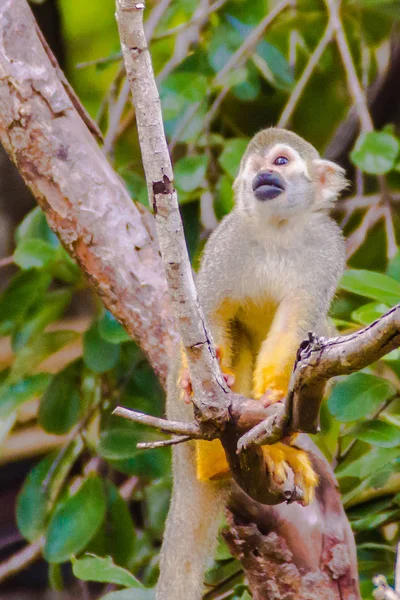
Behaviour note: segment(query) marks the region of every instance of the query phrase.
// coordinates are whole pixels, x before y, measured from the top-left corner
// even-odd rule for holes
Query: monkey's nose
[[[253,180],[252,184],[252,188],[257,199],[261,201],[270,200],[275,198],[283,192],[285,188],[285,184],[284,180],[279,173],[271,170],[267,170],[258,173]]]

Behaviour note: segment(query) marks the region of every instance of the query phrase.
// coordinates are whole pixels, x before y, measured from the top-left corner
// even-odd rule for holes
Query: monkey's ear
[[[347,187],[348,183],[345,177],[345,170],[335,163],[324,159],[315,159],[311,161],[311,175],[316,184],[317,192],[317,203],[329,204],[335,201],[341,191]]]

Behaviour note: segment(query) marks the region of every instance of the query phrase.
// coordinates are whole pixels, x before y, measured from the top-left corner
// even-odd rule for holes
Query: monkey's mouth
[[[252,183],[252,188],[256,198],[261,201],[270,200],[274,199],[284,191],[285,187],[283,178],[279,174],[269,171],[265,171],[257,174]]]

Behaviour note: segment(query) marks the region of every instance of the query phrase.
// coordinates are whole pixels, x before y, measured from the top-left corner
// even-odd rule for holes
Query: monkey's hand
[[[315,489],[318,484],[318,477],[313,468],[307,452],[281,442],[271,445],[262,447],[264,458],[271,478],[279,485],[283,484],[288,475],[288,468],[290,467],[294,474],[294,483],[304,491],[304,497],[301,505],[306,506],[313,500],[315,493]]]
[[[189,369],[187,365],[186,354],[182,358],[182,367],[178,383],[180,388],[183,390],[183,399],[185,403],[190,404],[193,393],[191,382]],[[216,350],[217,358],[219,362],[222,374],[227,385],[231,388],[233,387],[235,381],[235,377],[232,371],[223,365],[222,360],[224,352],[222,347],[218,346],[217,345]]]

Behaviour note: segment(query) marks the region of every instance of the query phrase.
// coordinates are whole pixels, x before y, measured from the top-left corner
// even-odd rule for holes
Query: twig
[[[340,2],[337,0],[325,0],[329,13],[330,18],[340,55],[342,60],[346,75],[350,92],[360,120],[361,127],[364,132],[368,132],[373,131],[374,127],[373,122],[368,107],[366,96],[358,79],[354,63],[345,35],[343,25],[340,18],[339,12]]]
[[[191,436],[187,435],[188,436],[182,435],[184,436],[175,437],[170,439],[151,442],[142,442],[137,444],[136,447],[139,449],[154,449],[159,448],[166,447],[179,444],[193,439]]]
[[[114,409],[113,414],[135,422],[155,428],[168,433],[180,434],[194,438],[201,438],[202,436],[198,427],[193,424],[182,423],[168,420],[156,417],[118,406]]]
[[[144,29],[146,37],[149,41],[153,39],[155,30],[171,3],[171,0],[160,0],[155,5],[152,11],[144,24]]]
[[[130,89],[129,81],[125,79],[121,87],[116,103],[109,112],[109,125],[104,140],[103,151],[107,157],[112,151],[121,118],[129,97]]]
[[[44,545],[44,538],[39,538],[41,539],[27,546],[12,556],[7,560],[0,564],[0,583],[1,583],[16,573],[28,566],[40,557],[43,545]]]
[[[178,35],[175,41],[175,48],[174,53],[157,76],[156,80],[158,84],[165,80],[168,76],[188,55],[190,47],[198,40],[202,27],[207,20],[209,7],[208,0],[199,0],[198,5],[191,20],[186,28],[182,31]]]
[[[169,29],[162,33],[155,35],[153,39],[159,40],[176,34],[187,28],[191,25],[195,24],[203,19],[203,14],[201,17],[197,16],[197,17],[194,16],[189,20],[176,26]],[[218,11],[228,0],[218,0],[211,5],[210,5],[207,11],[207,16]]]
[[[303,92],[312,74],[327,46],[332,41],[333,33],[333,28],[330,21],[323,35],[311,56],[288,101],[282,113],[278,122],[277,127],[286,127]]]
[[[348,238],[346,244],[346,258],[349,259],[360,247],[364,242],[367,236],[368,232],[376,222],[384,216],[383,207],[378,204],[373,204],[366,212],[359,226]]]
[[[119,61],[122,59],[122,52],[120,51],[111,56],[103,57],[96,59],[75,64],[75,69],[79,70],[90,67]]]
[[[392,209],[389,201],[386,201],[383,207],[383,213],[385,225],[386,234],[387,242],[387,255],[388,259],[392,259],[396,255],[398,250],[393,219]]]

